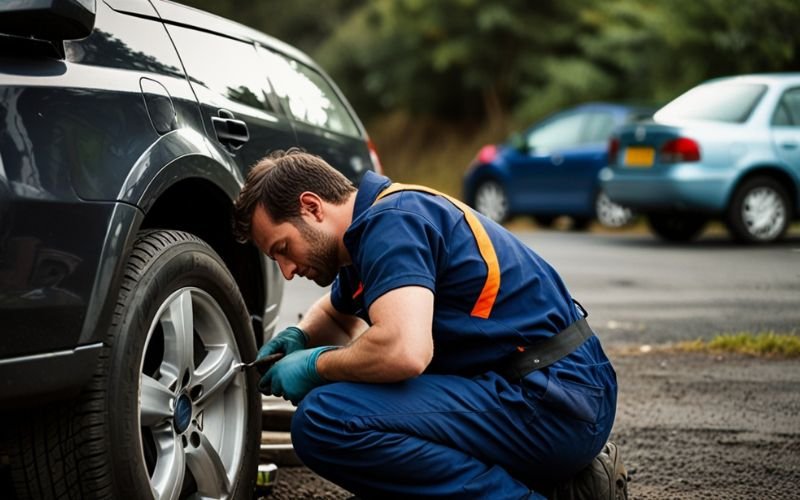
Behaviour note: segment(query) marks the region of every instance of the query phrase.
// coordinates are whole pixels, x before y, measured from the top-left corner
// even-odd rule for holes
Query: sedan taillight
[[[666,142],[661,148],[659,155],[659,163],[695,162],[700,160],[700,148],[697,142],[689,138],[681,137]]]
[[[620,143],[619,139],[616,137],[611,137],[609,141],[608,148],[608,161],[609,165],[616,165],[618,160],[618,156]]]

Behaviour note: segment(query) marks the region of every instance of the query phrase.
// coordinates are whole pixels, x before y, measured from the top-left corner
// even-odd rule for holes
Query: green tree
[[[576,55],[579,50],[575,38],[574,12],[588,4],[588,0],[571,0],[528,2],[523,0],[442,0],[434,2],[419,0],[378,0],[362,6],[316,53],[323,64],[350,90],[357,88],[371,98],[377,111],[403,107],[413,113],[428,113],[451,119],[478,118],[488,117],[490,121],[502,121],[512,106],[526,91],[546,84],[548,73],[542,70],[555,58]]]

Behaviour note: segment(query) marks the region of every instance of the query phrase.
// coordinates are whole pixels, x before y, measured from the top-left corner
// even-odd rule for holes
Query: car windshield
[[[725,83],[715,83],[699,86],[685,93],[666,105],[654,115],[657,120],[685,119],[717,121],[733,123],[741,123],[747,120],[756,105],[766,90],[766,85],[760,84],[723,82]]]

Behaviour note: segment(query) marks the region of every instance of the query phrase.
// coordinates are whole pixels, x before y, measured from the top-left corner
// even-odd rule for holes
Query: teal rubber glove
[[[305,349],[308,338],[307,334],[301,329],[295,326],[290,326],[278,333],[261,347],[257,355],[256,359],[260,359],[275,353],[281,352],[287,355],[299,350]]]
[[[259,381],[259,389],[263,394],[281,397],[290,401],[296,406],[306,395],[311,390],[328,382],[318,374],[316,366],[317,360],[323,352],[338,348],[337,346],[323,346],[314,348],[296,351],[284,357],[269,369]]]

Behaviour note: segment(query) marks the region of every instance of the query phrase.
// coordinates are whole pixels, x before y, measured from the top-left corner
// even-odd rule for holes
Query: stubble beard
[[[329,286],[335,278],[339,270],[338,255],[338,246],[336,238],[323,232],[313,227],[305,221],[301,219],[299,224],[297,224],[298,230],[309,245],[309,262],[317,274],[312,280],[321,287]]]

